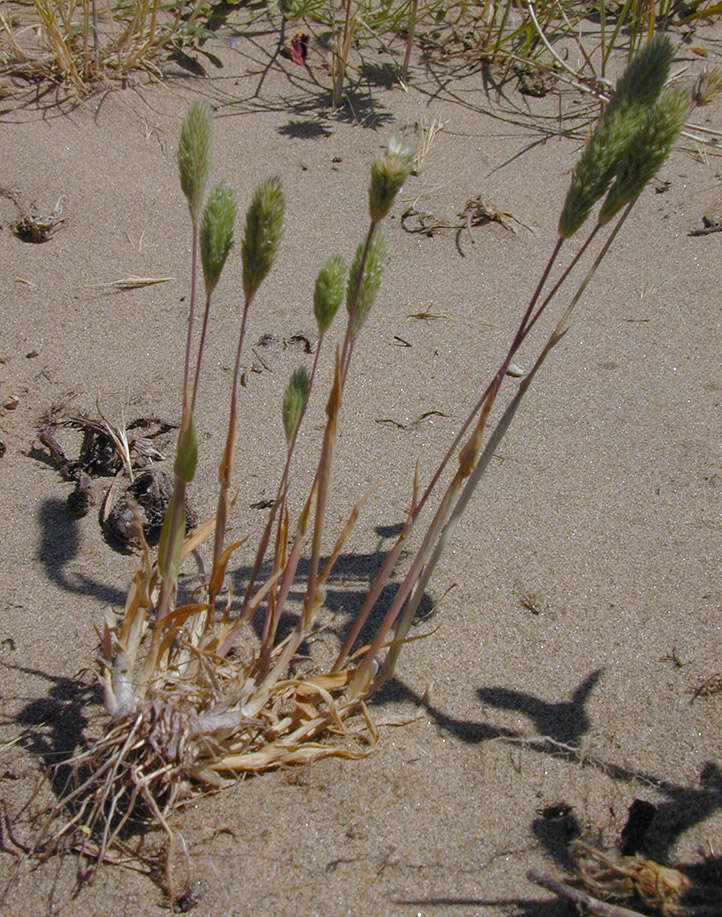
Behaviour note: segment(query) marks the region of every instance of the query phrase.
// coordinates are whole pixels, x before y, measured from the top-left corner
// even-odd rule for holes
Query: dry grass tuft
[[[163,828],[170,842],[174,836],[168,820],[173,810],[194,795],[232,785],[240,776],[285,766],[308,763],[330,755],[354,760],[367,754],[377,734],[362,696],[350,701],[342,696],[350,681],[350,669],[323,674],[312,669],[290,676],[289,667],[300,633],[291,634],[274,648],[268,677],[256,681],[261,651],[219,657],[218,650],[236,628],[229,618],[230,595],[226,611],[216,623],[206,628],[208,603],[191,601],[173,610],[159,626],[153,627],[159,573],[144,542],[140,562],[120,618],[109,614],[102,636],[99,662],[106,709],[112,715],[106,733],[85,750],[61,765],[68,783],[35,842],[35,852],[71,849],[80,857],[79,879],[85,880],[102,862],[115,862],[128,833],[150,826]],[[183,557],[194,551],[213,530],[209,522],[184,542]],[[276,576],[260,588],[252,604],[255,608],[276,581]]]
[[[122,0],[112,0],[109,4],[97,5],[95,0],[33,0],[32,6],[13,2],[0,16],[0,71],[35,81],[44,80],[63,83],[81,95],[100,84],[117,81],[125,82],[133,71],[142,71],[161,76],[162,64],[189,39],[201,7],[200,1],[189,6],[181,2],[171,8],[161,6],[160,0],[135,0],[130,5]]]

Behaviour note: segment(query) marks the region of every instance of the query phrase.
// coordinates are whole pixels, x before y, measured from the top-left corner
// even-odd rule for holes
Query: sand
[[[378,742],[361,761],[332,760],[245,780],[232,790],[198,800],[172,820],[188,849],[174,858],[175,889],[194,888],[199,914],[502,914],[555,917],[569,910],[525,877],[531,867],[561,877],[571,869],[565,844],[575,832],[604,847],[616,844],[633,799],[657,806],[645,849],[660,860],[705,867],[722,882],[721,695],[692,699],[695,688],[720,669],[720,234],[689,236],[721,194],[719,150],[687,137],[648,188],[581,302],[576,323],[542,370],[428,590],[436,614],[413,631],[431,635],[406,647],[393,682],[372,708],[381,730]],[[322,106],[324,73],[310,54],[311,73],[280,59],[267,73],[263,41],[212,48],[224,65],[203,77],[172,71],[164,82],[93,95],[75,106],[51,96],[0,103],[0,183],[49,213],[62,194],[64,223],[45,244],[25,244],[12,234],[16,205],[0,197],[0,390],[1,698],[0,752],[0,795],[19,840],[29,839],[28,810],[53,797],[41,769],[78,744],[98,710],[91,669],[105,609],[121,607],[136,562],[105,543],[95,509],[80,521],[70,518],[64,501],[72,488],[40,454],[38,419],[53,403],[102,412],[115,422],[147,414],[178,419],[189,272],[189,228],[174,158],[182,116],[193,98],[205,95],[216,109],[213,179],[228,178],[245,209],[256,183],[273,171],[284,181],[288,219],[281,254],[251,313],[248,341],[274,334],[280,343],[245,353],[248,384],[243,390],[234,487],[240,493],[230,533],[256,534],[264,515],[252,506],[274,494],[283,450],[279,401],[290,371],[309,357],[281,343],[300,333],[316,341],[311,306],[315,273],[329,254],[351,256],[366,227],[368,165],[392,132],[439,118],[445,125],[388,220],[389,267],[356,355],[341,422],[328,545],[357,498],[373,488],[328,594],[340,632],[390,543],[383,528],[404,520],[415,462],[426,480],[479,392],[495,370],[555,240],[558,215],[581,140],[588,99],[563,86],[541,99],[484,92],[479,74],[445,83],[415,67],[408,92],[383,85],[378,66],[336,116]],[[71,899],[76,864],[70,856],[21,873],[5,903],[12,914],[156,914],[169,902],[152,880],[128,869],[108,867]],[[219,283],[198,413],[201,457],[192,499],[201,517],[212,514],[242,293],[238,246]],[[476,197],[507,221],[426,235],[403,230],[401,216],[411,205],[448,223]],[[323,403],[319,395],[304,431],[295,482],[299,496],[319,440]],[[5,882],[17,863],[3,829],[0,874]],[[130,276],[170,279],[129,291],[113,284]],[[692,119],[720,131],[720,101]],[[541,340],[538,336],[516,360],[528,370]],[[697,73],[702,62],[686,53],[675,64]],[[719,59],[719,28],[707,36],[709,53]],[[245,556],[231,572],[238,589]]]

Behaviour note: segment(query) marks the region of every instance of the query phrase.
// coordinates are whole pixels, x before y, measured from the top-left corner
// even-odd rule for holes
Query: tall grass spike
[[[222,181],[212,189],[204,210],[200,233],[200,249],[207,296],[211,295],[218,281],[233,242],[233,234],[236,212],[236,199],[234,190],[229,183]]]
[[[212,114],[210,106],[202,99],[192,105],[184,120],[177,155],[181,187],[188,201],[192,217],[195,221],[200,212],[211,163],[212,123]]]
[[[653,37],[646,46],[635,55],[616,84],[614,95],[610,103],[610,108],[628,104],[650,106],[656,102],[668,77],[674,53],[671,42],[666,35],[658,34]]]
[[[243,280],[246,302],[250,301],[273,265],[283,232],[284,200],[280,177],[274,176],[263,181],[257,188],[246,215],[245,231],[242,246]]]
[[[306,398],[308,393],[310,382],[309,374],[305,367],[299,367],[293,373],[285,390],[283,399],[282,416],[286,440],[290,444],[296,432]]]
[[[645,186],[666,160],[690,112],[690,97],[684,90],[673,90],[665,93],[657,104],[647,112],[644,122],[632,140],[619,169],[617,177],[604,202],[599,215],[599,225],[604,225],[626,204],[637,198]]]
[[[656,36],[632,60],[618,81],[614,95],[581,156],[575,168],[559,222],[558,231],[561,238],[569,238],[583,225],[595,203],[604,195],[618,170],[632,140],[644,122],[647,107],[655,102],[668,75],[673,53],[671,44],[666,36]]]
[[[386,257],[385,237],[381,229],[377,228],[373,232],[368,248],[362,276],[359,285],[359,276],[363,259],[364,245],[360,244],[350,271],[347,298],[347,308],[351,317],[352,325],[352,337],[356,336],[366,320],[377,295],[383,275]],[[357,285],[359,289],[357,300],[354,304],[354,295]]]
[[[394,135],[389,142],[386,153],[378,156],[372,164],[369,194],[369,203],[371,219],[377,223],[384,218],[393,204],[396,196],[411,172],[414,164],[415,152],[414,147],[404,142],[400,135]]]
[[[347,271],[344,259],[337,255],[328,259],[320,270],[316,282],[314,293],[314,313],[321,337],[327,331],[344,297]]]

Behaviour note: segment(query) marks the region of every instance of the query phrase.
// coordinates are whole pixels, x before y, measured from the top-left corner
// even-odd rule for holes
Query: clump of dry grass
[[[273,177],[260,184],[247,211],[241,249],[245,301],[240,320],[227,435],[219,471],[219,500],[216,515],[188,537],[185,533],[185,492],[196,474],[197,442],[194,412],[213,293],[233,242],[236,203],[231,187],[222,182],[205,195],[211,152],[211,114],[205,103],[196,103],[185,118],[178,155],[182,188],[188,200],[192,234],[191,296],[174,488],[155,563],[138,525],[141,559],[121,616],[109,615],[102,635],[99,668],[108,720],[104,735],[65,765],[72,777],[42,837],[46,849],[67,841],[95,864],[103,861],[128,828],[140,822],[161,825],[171,838],[168,815],[176,805],[199,789],[229,786],[238,776],[334,755],[350,758],[362,756],[377,734],[366,702],[391,677],[431,575],[539,368],[568,330],[576,303],[651,175],[672,147],[690,104],[678,92],[658,97],[672,56],[666,39],[659,39],[635,65],[645,79],[623,80],[575,172],[560,221],[558,241],[499,369],[469,410],[467,418],[423,491],[414,477],[405,525],[374,581],[332,664],[320,671],[298,660],[299,647],[315,631],[324,602],[326,582],[359,513],[355,505],[326,562],[321,562],[338,422],[353,356],[381,283],[386,253],[381,225],[413,167],[414,151],[396,137],[372,165],[369,192],[369,226],[348,271],[340,255],[330,257],[318,273],[313,304],[319,339],[312,368],[294,371],[283,396],[282,419],[288,448],[274,503],[253,557],[244,594],[236,600],[226,579],[227,567],[244,542],[225,542],[233,461],[240,362],[248,313],[273,262],[283,233],[284,203],[280,182]],[[326,420],[312,483],[295,525],[289,511],[289,473],[327,332],[345,300],[345,328],[333,357],[334,372],[326,403]],[[519,347],[539,321],[590,242],[622,210],[590,270],[552,328],[531,371],[524,376],[493,429],[487,432],[491,411]],[[436,506],[421,543],[368,645],[358,647],[358,637],[391,577],[410,533],[434,495]],[[611,185],[594,229],[542,301],[542,293],[564,242],[576,232]],[[179,604],[177,579],[184,560],[207,541],[212,544],[212,567],[200,586]],[[290,608],[289,595],[305,550],[310,554],[300,608]],[[194,359],[196,292],[199,259],[205,286],[205,309]],[[285,637],[278,634],[282,614],[295,614],[295,625]],[[249,622],[260,614],[261,636],[256,638]]]
[[[4,71],[63,83],[82,95],[100,81],[117,80],[125,81],[132,72],[140,70],[159,75],[161,64],[189,38],[202,5],[199,0],[193,4],[178,3],[172,8],[161,5],[160,0],[135,0],[130,4],[121,0],[102,5],[93,0],[32,0],[32,5],[12,4],[0,16],[0,60]]]

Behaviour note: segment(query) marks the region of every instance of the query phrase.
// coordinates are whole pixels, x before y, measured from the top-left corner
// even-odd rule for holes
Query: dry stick
[[[414,494],[411,507],[402,531],[392,549],[387,554],[381,569],[375,578],[369,590],[359,613],[356,617],[353,625],[344,642],[331,670],[333,672],[338,671],[347,659],[349,653],[369,615],[379,597],[395,566],[409,530],[416,518],[418,506],[414,487]]]
[[[521,344],[532,329],[543,312],[556,294],[563,283],[581,258],[601,227],[598,223],[591,232],[581,247],[539,307],[536,313],[530,318],[529,322],[522,335],[520,341]]]
[[[274,560],[273,575],[280,575],[281,570],[288,567],[288,514],[287,507],[288,485],[288,473],[297,438],[309,401],[317,368],[323,337],[322,333],[318,344],[306,394],[287,454],[287,459],[279,489],[279,495],[269,518],[268,527],[269,531],[273,521],[273,514],[278,504],[280,510],[278,522]],[[293,576],[286,579],[284,584],[269,596],[269,611],[265,622],[261,650],[261,672],[265,674],[270,663],[271,653],[281,615],[296,570],[297,560],[293,568]],[[308,499],[311,499],[316,490],[315,479]],[[285,556],[281,557],[282,550]]]
[[[342,386],[339,359],[337,352],[334,379],[326,410],[328,419],[325,429],[317,482],[317,493],[312,546],[306,595],[302,615],[304,625],[308,624],[316,598],[316,592],[322,533],[333,459],[333,450],[337,429],[337,422],[342,396]]]
[[[404,59],[402,69],[402,81],[405,86],[408,80],[408,69],[411,53],[416,24],[418,0],[412,0],[411,11],[410,9],[407,40]]]
[[[374,658],[386,641],[388,632],[398,617],[404,604],[422,573],[428,556],[438,541],[439,534],[447,519],[454,499],[463,481],[471,471],[488,415],[496,397],[504,372],[500,376],[498,372],[487,392],[476,429],[459,454],[459,468],[447,488],[411,566],[380,626],[363,660],[359,666],[349,689],[349,696],[353,697],[360,693],[365,693],[369,685]],[[510,359],[507,355],[505,362],[507,366]]]
[[[393,625],[421,572],[427,556],[436,541],[440,528],[444,523],[461,480],[457,474],[445,493],[408,572],[403,582],[398,588],[393,601],[376,633],[372,642],[357,669],[348,691],[349,698],[353,698],[366,692],[371,676],[371,671],[375,656],[386,641],[387,633]]]
[[[299,418],[287,451],[287,457],[279,488],[257,555],[253,573],[249,583],[250,587],[265,553],[276,510],[279,509],[279,516],[274,557],[273,576],[279,575],[282,568],[288,568],[289,557],[281,558],[281,550],[287,551],[288,535],[288,515],[286,507],[288,488],[288,477],[291,459],[294,451],[298,435],[310,397],[317,368],[323,336],[321,333],[317,347],[308,387]],[[259,663],[259,670],[262,676],[266,675],[270,664],[271,652],[283,608],[293,576],[282,584],[277,591],[270,593],[262,638]],[[294,575],[297,563],[293,569]]]
[[[342,89],[346,66],[349,44],[348,34],[350,25],[350,20],[351,0],[346,0],[345,20],[342,43],[339,46],[337,38],[337,49],[332,50],[335,60],[335,65],[332,80],[332,105],[334,109],[338,106],[340,92]]]
[[[318,565],[326,497],[332,457],[332,448],[336,430],[336,423],[342,400],[343,384],[345,377],[342,367],[348,372],[355,338],[353,326],[369,245],[377,223],[372,221],[365,243],[351,303],[341,358],[337,350],[335,376],[327,407],[328,420],[324,434],[324,444],[312,487],[301,515],[297,533],[278,594],[277,605],[281,609],[285,603],[300,557],[301,541],[307,522],[313,497],[316,493],[316,508],[314,526],[314,538],[309,579],[303,610],[295,630],[290,636],[273,669],[265,676],[252,700],[244,706],[244,715],[252,716],[262,708],[274,685],[285,671],[312,622],[317,605],[316,595],[318,578]],[[230,648],[237,632],[238,624],[219,649],[219,655],[224,655]],[[326,489],[322,497],[322,486]]]
[[[284,570],[277,599],[278,606],[283,607],[291,587],[300,558],[303,536],[305,532],[311,505],[315,492],[316,482],[315,480],[299,520],[296,538],[293,545],[289,559]],[[255,608],[253,604],[249,604],[218,648],[217,655],[221,658],[225,657],[233,646],[245,620]]]
[[[577,293],[545,350],[497,427],[453,511],[449,514],[450,502],[457,494],[462,482],[470,473],[470,468],[464,473],[461,467],[449,486],[423,543],[363,661],[359,667],[349,691],[350,695],[367,689],[374,657],[385,641],[389,629],[394,623],[413,587],[414,593],[397,626],[393,643],[384,661],[383,669],[376,680],[377,685],[388,679],[393,671],[404,638],[431,574],[452,532],[493,452],[506,431],[521,398],[551,346],[558,341],[557,333],[575,305],[618,230],[617,226]],[[479,448],[486,421],[512,357],[531,326],[540,316],[585,249],[589,241],[585,244],[542,304],[534,317],[530,318],[535,303],[539,296],[550,267],[562,243],[562,238],[558,240],[544,276],[540,280],[504,362],[483,397],[482,413],[473,436],[465,448]],[[426,564],[433,543],[433,555]],[[596,234],[597,226],[590,235],[590,240]],[[437,536],[443,524],[443,529],[437,540]]]
[[[186,342],[183,391],[181,433],[185,431],[190,419],[189,415],[188,390],[190,371],[190,359],[195,307],[198,251],[198,223],[196,213],[191,209],[192,235],[191,270],[191,285],[187,335]]]
[[[203,354],[211,304],[211,293],[207,293],[200,339],[198,348],[191,401],[189,409],[189,417],[192,417],[195,408]],[[212,624],[214,616],[213,602],[209,602],[208,610],[205,616],[204,630],[208,631]]]
[[[190,417],[193,413],[195,406],[200,374],[202,358],[208,324],[211,301],[211,294],[207,294],[206,299],[202,329],[198,349],[191,400],[189,410]]]
[[[528,870],[527,876],[529,880],[553,892],[557,895],[571,902],[579,907],[585,908],[597,917],[644,917],[639,912],[623,907],[602,902],[583,891],[574,888],[566,884],[534,870]]]
[[[243,620],[246,616],[248,606],[259,571],[264,559],[271,533],[275,516],[282,503],[285,505],[290,464],[297,440],[298,433],[304,417],[310,397],[317,368],[323,338],[322,334],[317,346],[308,389],[296,428],[291,442],[287,451],[286,461],[274,504],[270,511],[268,520],[258,547],[253,567],[250,574],[239,616],[239,620]]]

